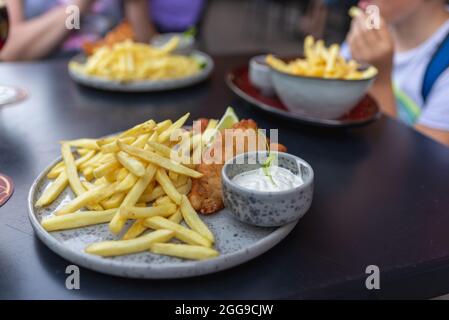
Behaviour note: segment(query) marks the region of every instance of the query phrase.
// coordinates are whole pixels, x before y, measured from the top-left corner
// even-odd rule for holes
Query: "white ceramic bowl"
[[[308,116],[329,119],[338,119],[348,112],[365,96],[375,77],[358,80],[330,79],[291,75],[272,68],[271,77],[273,85],[278,96],[290,111]]]
[[[249,66],[249,79],[252,85],[261,91],[263,95],[269,96],[273,96],[275,93],[271,77],[271,70],[270,66],[266,62],[266,55],[259,55],[251,58]]]
[[[274,192],[253,190],[240,186],[233,181],[234,177],[243,172],[258,169],[268,156],[266,151],[260,151],[240,154],[226,162],[222,170],[222,186],[224,203],[226,208],[230,209],[234,217],[243,222],[258,226],[266,227],[281,226],[298,220],[307,212],[311,205],[313,196],[314,182],[314,175],[312,167],[304,160],[296,156],[287,153],[275,152],[278,160],[278,165],[290,171],[296,175],[300,175],[304,183],[301,185],[288,190]]]

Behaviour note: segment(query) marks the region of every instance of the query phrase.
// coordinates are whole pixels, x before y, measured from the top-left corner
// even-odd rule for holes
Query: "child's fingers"
[[[370,54],[370,48],[368,44],[366,42],[361,31],[357,29],[353,29],[355,30],[351,30],[350,34],[348,34],[347,41],[349,45],[352,57],[356,60],[360,62],[368,62]]]
[[[381,40],[381,37],[377,29],[370,27],[367,21],[367,17],[366,15],[362,15],[354,20],[356,30],[360,31],[361,36],[363,36],[366,41],[366,44],[371,47],[375,45]]]

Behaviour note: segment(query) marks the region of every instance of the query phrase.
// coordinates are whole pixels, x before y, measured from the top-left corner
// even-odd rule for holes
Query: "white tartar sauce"
[[[264,169],[262,168],[241,173],[235,176],[232,180],[234,182],[238,185],[248,189],[260,191],[272,192],[288,190],[304,184],[302,178],[298,175],[296,175],[287,169],[277,166],[271,166],[268,170],[269,175],[266,175]]]

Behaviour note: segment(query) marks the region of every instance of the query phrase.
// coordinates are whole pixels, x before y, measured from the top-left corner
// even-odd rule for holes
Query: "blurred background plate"
[[[361,102],[356,105],[351,111],[339,119],[325,119],[312,117],[290,112],[277,96],[269,96],[265,95],[258,89],[253,86],[249,79],[249,67],[247,65],[234,68],[226,74],[226,83],[235,94],[262,110],[285,118],[299,122],[318,126],[333,127],[348,127],[366,125],[380,118],[381,112],[376,102],[368,95],[363,98]]]
[[[132,92],[147,92],[171,90],[187,87],[201,82],[207,79],[210,75],[214,67],[214,63],[211,57],[205,53],[198,51],[194,51],[191,55],[201,61],[204,66],[198,73],[188,77],[175,79],[159,80],[148,80],[129,82],[124,82],[111,80],[98,77],[87,76],[69,68],[69,73],[72,79],[79,84],[98,89],[111,91]],[[85,62],[85,55],[79,54],[70,61]]]

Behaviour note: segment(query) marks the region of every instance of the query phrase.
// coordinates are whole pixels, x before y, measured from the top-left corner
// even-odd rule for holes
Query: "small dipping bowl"
[[[272,71],[270,67],[266,62],[266,55],[259,55],[251,58],[249,65],[249,79],[251,84],[262,92],[263,95],[268,96],[272,96],[276,93],[272,82],[271,75]]]
[[[290,171],[296,175],[300,175],[303,181],[303,184],[284,191],[279,191],[273,192],[253,190],[236,184],[233,180],[234,177],[241,173],[253,170],[259,169],[267,158],[269,152],[263,151],[255,152],[243,153],[227,161],[222,170],[222,185],[224,204],[238,220],[253,225],[265,227],[272,227],[284,225],[299,219],[307,212],[311,205],[313,196],[314,176],[313,170],[311,166],[301,158],[287,153],[277,152],[272,152],[277,158],[277,165]]]

